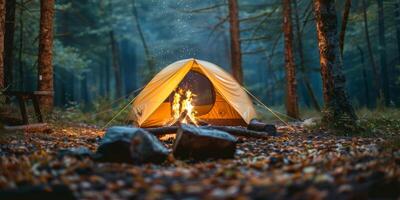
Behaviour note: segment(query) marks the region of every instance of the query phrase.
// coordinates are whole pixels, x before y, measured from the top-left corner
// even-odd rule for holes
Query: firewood
[[[173,149],[173,153],[176,158],[183,159],[187,159],[191,158],[196,160],[200,160],[226,158],[233,158],[235,153],[237,139],[233,136],[226,132],[220,130],[212,129],[207,129],[198,127],[191,125],[186,124],[182,124],[178,130],[176,138]]]
[[[211,129],[215,129],[224,131],[236,136],[250,137],[259,138],[265,138],[269,136],[277,136],[277,134],[275,133],[261,132],[250,130],[245,129],[247,128],[236,126],[200,126],[200,128]],[[173,134],[177,132],[178,128],[178,126],[167,126],[169,127],[150,128],[146,128],[147,131],[157,136],[160,136],[168,134]]]
[[[271,124],[269,124],[259,121],[255,119],[251,120],[247,127],[248,130],[251,130],[261,132],[267,132],[271,134],[275,134],[276,133],[276,129],[275,125]]]
[[[182,120],[186,118],[187,118],[187,110],[186,110],[182,112],[178,118],[173,120],[172,122],[168,123],[170,125],[168,126],[179,125]]]
[[[228,132],[229,133],[236,136],[250,137],[259,138],[264,138],[270,136],[277,136],[276,131],[275,133],[263,132],[255,131],[246,129],[245,127],[237,126],[205,126],[204,128],[212,129],[216,129]]]

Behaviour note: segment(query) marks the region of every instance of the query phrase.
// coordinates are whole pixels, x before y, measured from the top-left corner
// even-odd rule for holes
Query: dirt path
[[[256,198],[282,199],[287,198],[298,199],[311,198],[315,199],[352,198],[400,198],[400,150],[386,149],[380,145],[386,141],[380,138],[338,137],[327,134],[285,134],[279,137],[272,137],[268,139],[252,139],[240,138],[235,159],[204,162],[199,163],[178,161],[172,158],[162,165],[150,165],[136,166],[124,164],[113,164],[97,163],[87,158],[63,157],[58,156],[58,150],[65,148],[83,146],[95,151],[103,132],[92,128],[64,127],[53,127],[53,133],[36,133],[0,134],[0,197],[11,188],[17,188],[16,193],[22,188],[28,188],[34,185],[65,185],[73,191],[76,197],[89,199],[120,198],[124,199],[134,197],[141,199],[182,198],[186,197],[219,199],[233,198],[237,199]],[[170,148],[174,139],[168,139],[163,142]]]

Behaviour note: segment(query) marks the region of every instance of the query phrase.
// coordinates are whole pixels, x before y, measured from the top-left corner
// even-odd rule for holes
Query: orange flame
[[[179,88],[177,92],[175,92],[172,106],[172,110],[174,121],[177,121],[183,112],[187,111],[186,112],[187,117],[183,118],[180,123],[188,123],[188,118],[193,124],[197,125],[197,121],[195,117],[196,111],[195,112],[194,107],[192,104],[193,98],[195,95],[189,90],[185,91]]]

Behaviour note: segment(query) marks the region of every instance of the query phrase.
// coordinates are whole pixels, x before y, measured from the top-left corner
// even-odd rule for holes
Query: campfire
[[[177,123],[191,124],[198,125],[198,123],[195,116],[197,112],[195,111],[193,103],[193,99],[196,95],[192,93],[191,89],[186,90],[179,88],[175,91],[175,92],[173,96],[172,107],[172,113],[173,119],[171,123],[169,123],[169,126],[173,125]]]

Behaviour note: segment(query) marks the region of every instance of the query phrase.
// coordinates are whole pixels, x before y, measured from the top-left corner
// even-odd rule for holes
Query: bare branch
[[[262,53],[268,50],[265,48],[260,48],[262,49],[257,49],[253,51],[244,52],[241,54],[246,55],[252,55]]]
[[[229,15],[226,16],[220,20],[217,24],[214,25],[208,37],[208,39],[210,39],[216,30],[221,26],[229,19]]]
[[[252,16],[245,18],[240,19],[239,21],[242,22],[250,21],[256,19],[257,19],[264,16],[269,15],[270,15],[270,12],[262,12],[262,13]]]
[[[221,4],[217,4],[212,6],[196,9],[192,10],[180,10],[181,12],[190,13],[198,13],[207,12],[222,6],[227,6],[227,4],[225,3]]]
[[[266,40],[271,38],[267,36],[261,36],[259,37],[255,37],[242,39],[239,41],[244,42],[249,42],[261,40]]]

